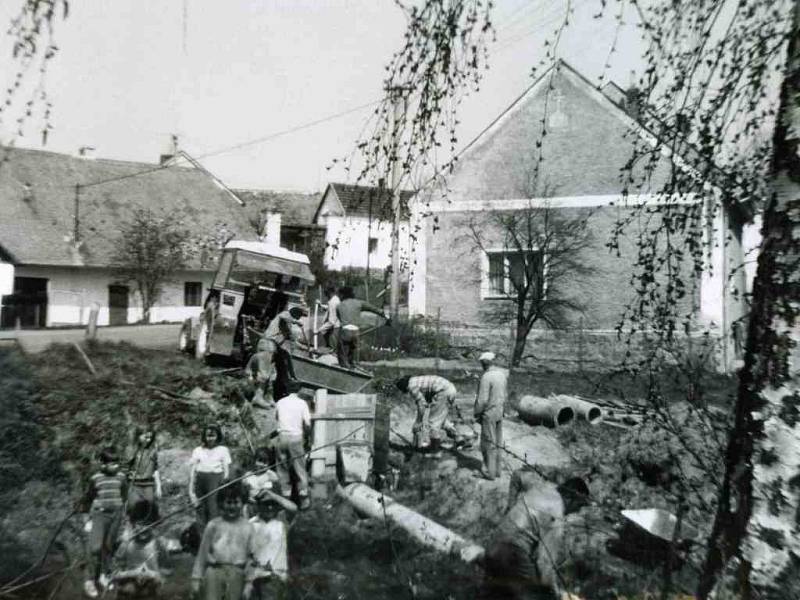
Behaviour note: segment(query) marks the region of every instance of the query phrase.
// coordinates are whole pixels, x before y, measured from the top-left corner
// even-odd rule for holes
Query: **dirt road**
[[[97,332],[97,340],[119,342],[124,341],[140,347],[159,349],[177,348],[177,340],[181,324],[155,324],[153,325],[137,325],[106,327],[98,327]],[[14,338],[24,352],[31,354],[40,353],[52,343],[66,343],[79,342],[85,340],[85,329],[56,329],[5,331],[0,332],[0,342],[13,343]]]

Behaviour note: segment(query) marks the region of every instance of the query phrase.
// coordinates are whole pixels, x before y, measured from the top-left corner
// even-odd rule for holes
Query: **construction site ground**
[[[34,565],[27,578],[42,577],[40,582],[15,590],[15,598],[81,598],[83,550],[82,520],[70,515],[91,467],[92,451],[109,440],[125,447],[132,426],[150,421],[159,429],[160,467],[165,488],[160,513],[167,516],[158,533],[176,539],[194,518],[187,501],[188,457],[205,422],[219,421],[236,461],[244,463],[250,459],[245,430],[254,427],[249,415],[240,420],[241,396],[251,393],[245,381],[217,367],[208,367],[176,352],[140,348],[125,344],[99,343],[84,347],[96,373],[92,374],[84,358],[71,346],[56,346],[30,357],[14,349],[0,349],[0,389],[10,392],[2,402],[20,404],[19,417],[31,425],[17,426],[10,415],[3,434],[3,460],[20,465],[0,472],[3,493],[0,497],[0,576],[5,583]],[[657,507],[675,510],[668,492],[639,474],[630,458],[638,443],[653,447],[646,427],[625,428],[577,423],[558,430],[528,426],[515,416],[514,404],[523,395],[575,394],[599,400],[641,394],[641,382],[626,377],[538,372],[512,374],[504,433],[507,449],[502,476],[493,482],[474,477],[481,464],[477,442],[471,449],[445,450],[439,458],[422,455],[408,447],[415,407],[393,387],[395,377],[407,373],[435,371],[425,363],[374,367],[372,390],[380,395],[376,428],[376,467],[384,471],[394,466],[396,488],[386,493],[405,505],[480,544],[488,543],[504,512],[510,472],[526,461],[554,479],[576,473],[588,478],[594,504],[570,519],[561,573],[568,588],[588,599],[640,598],[659,589],[662,573],[613,557],[605,546],[615,536],[622,508]],[[315,499],[311,509],[298,517],[290,532],[290,598],[374,598],[475,598],[483,578],[480,568],[422,547],[402,531],[376,519],[364,519],[334,494]],[[174,556],[163,597],[188,600],[192,555]],[[460,368],[445,373],[459,389],[458,404],[469,417],[480,373]],[[676,593],[692,589],[699,554],[670,576]],[[710,392],[723,404],[734,388],[727,378],[717,378],[710,382]],[[702,529],[711,516],[698,510],[685,513]],[[682,389],[675,389],[675,402],[682,398]]]

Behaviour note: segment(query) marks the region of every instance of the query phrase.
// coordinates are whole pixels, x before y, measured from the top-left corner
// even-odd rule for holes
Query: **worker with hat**
[[[475,420],[481,424],[480,446],[483,459],[484,467],[478,475],[490,481],[500,476],[500,452],[503,443],[502,424],[505,403],[507,398],[507,387],[508,371],[494,364],[496,358],[493,352],[483,352],[478,359],[484,372],[481,377],[475,402],[474,413]]]
[[[450,409],[455,406],[456,394],[456,388],[449,380],[437,375],[420,375],[418,376],[406,376],[396,380],[395,385],[400,391],[409,393],[413,398],[417,408],[417,414],[415,422],[412,428],[415,449],[422,450],[430,449],[435,454],[439,451],[443,432],[456,432],[453,423],[448,420]]]

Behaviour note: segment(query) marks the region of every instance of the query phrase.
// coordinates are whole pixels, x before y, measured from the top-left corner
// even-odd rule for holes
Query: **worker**
[[[323,324],[314,334],[322,334],[324,343],[328,347],[334,349],[338,348],[338,337],[340,325],[337,312],[337,308],[341,301],[334,286],[330,285],[326,287],[325,292],[328,302]]]
[[[336,310],[340,324],[339,339],[337,347],[337,356],[340,366],[351,369],[355,368],[355,356],[358,348],[360,331],[359,326],[361,312],[370,312],[384,318],[388,325],[389,319],[382,310],[362,300],[355,298],[352,287],[346,286],[340,289],[340,295],[341,301]]]
[[[256,354],[250,359],[246,368],[249,377],[255,381],[258,388],[254,397],[260,401],[270,381],[273,381],[273,398],[279,398],[286,394],[286,386],[289,379],[295,379],[289,354],[292,342],[298,342],[292,328],[293,324],[302,327],[302,322],[298,319],[306,313],[302,307],[295,306],[287,311],[288,297],[282,293],[277,293],[276,301],[278,309],[276,316],[271,320],[258,345]]]
[[[493,480],[500,475],[501,450],[503,442],[502,424],[504,408],[507,396],[507,385],[508,371],[494,364],[496,358],[493,352],[484,352],[478,358],[484,372],[480,380],[474,408],[474,419],[481,424],[481,433],[480,444],[484,467],[478,475],[489,480]]]
[[[564,535],[564,517],[589,504],[589,491],[585,481],[577,477],[571,478],[558,486],[545,480],[531,470],[519,469],[512,474],[509,492],[508,508],[496,531],[494,538],[487,547],[483,562],[485,571],[484,598],[502,598],[512,600],[556,600],[573,597],[563,591],[563,584],[556,569],[560,561]]]
[[[455,405],[456,393],[456,388],[451,382],[443,377],[435,375],[423,375],[419,376],[406,376],[397,380],[395,384],[400,391],[409,393],[414,400],[417,408],[416,420],[412,428],[414,447],[420,450],[430,449],[435,453],[440,448],[443,429],[454,431],[454,426],[448,419],[450,408]]]
[[[308,493],[308,477],[306,469],[306,448],[310,445],[311,421],[308,404],[304,398],[299,395],[301,387],[297,381],[290,381],[287,388],[288,394],[277,401],[276,412],[278,427],[278,436],[275,443],[277,473],[280,480],[280,490],[284,497],[289,498],[293,491],[301,511],[311,507]]]

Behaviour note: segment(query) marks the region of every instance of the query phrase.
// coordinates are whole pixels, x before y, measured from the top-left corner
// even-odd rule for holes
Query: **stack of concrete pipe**
[[[576,418],[587,422],[592,425],[600,424],[603,417],[601,408],[592,403],[573,396],[561,395],[553,395],[549,397],[523,396],[520,400],[518,408],[519,415],[522,420],[531,425],[541,425],[552,428],[561,427],[570,423]]]

